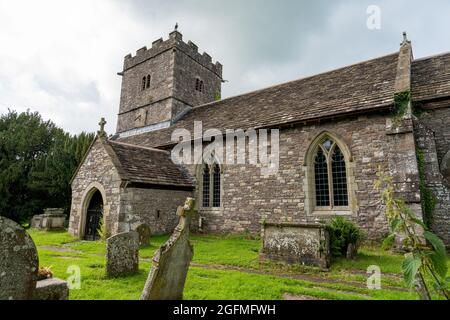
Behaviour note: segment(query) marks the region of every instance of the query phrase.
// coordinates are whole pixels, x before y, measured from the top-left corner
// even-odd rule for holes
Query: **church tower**
[[[222,78],[222,65],[218,62],[213,64],[211,56],[206,53],[200,54],[196,45],[190,41],[186,44],[182,39],[182,34],[178,32],[176,27],[169,37],[165,42],[162,38],[153,42],[151,48],[144,47],[138,50],[134,57],[130,54],[125,57],[123,71],[118,74],[122,76],[122,85],[117,127],[117,134],[121,137],[133,135],[168,127],[193,107],[214,101],[220,97]]]

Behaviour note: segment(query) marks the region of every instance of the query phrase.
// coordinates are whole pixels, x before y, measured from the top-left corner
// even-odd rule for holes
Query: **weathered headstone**
[[[38,215],[33,216],[30,223],[31,227],[34,228],[48,231],[57,230],[63,230],[66,217],[64,214],[64,209],[56,208],[48,208],[44,210],[44,214]]]
[[[38,269],[39,264],[36,246],[31,238],[21,226],[13,221],[4,217],[0,217],[0,300],[18,300],[31,299],[36,286]]]
[[[37,282],[37,285],[33,295],[33,300],[68,300],[69,296],[69,290],[67,282],[57,278],[52,278],[43,280]]]
[[[142,247],[148,246],[150,243],[151,234],[151,230],[149,226],[145,224],[140,224],[136,229],[139,235],[139,246]]]
[[[153,258],[152,267],[141,296],[141,300],[181,300],[183,296],[183,292],[189,265],[193,255],[193,248],[189,241],[189,231],[191,218],[193,213],[194,203],[194,198],[188,198],[183,206],[178,207],[177,214],[180,218],[178,224],[169,240],[157,250]]]
[[[134,273],[139,271],[139,234],[135,231],[126,232],[120,233],[107,239],[106,272],[108,276],[115,277]]]
[[[329,267],[331,258],[329,245],[329,237],[328,232],[323,225],[312,223],[288,223],[266,222],[263,225],[263,247],[260,256],[261,259],[269,259],[281,261],[289,263],[298,263],[320,267],[325,269]]]
[[[358,248],[357,244],[349,243],[347,247],[346,258],[349,259],[353,259],[355,258],[357,254]]]

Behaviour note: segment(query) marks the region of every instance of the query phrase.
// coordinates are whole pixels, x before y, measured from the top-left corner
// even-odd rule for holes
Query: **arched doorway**
[[[102,221],[103,217],[103,200],[101,192],[97,189],[92,196],[88,205],[86,213],[86,222],[85,226],[84,239],[92,241],[98,240],[100,237],[98,230]]]

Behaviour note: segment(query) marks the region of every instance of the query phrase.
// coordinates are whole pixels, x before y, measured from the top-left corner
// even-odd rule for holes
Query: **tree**
[[[77,136],[72,136],[56,126],[50,121],[44,121],[38,113],[25,112],[20,114],[14,111],[10,111],[5,115],[0,116],[0,215],[8,217],[20,223],[27,221],[34,214],[42,213],[43,209],[49,207],[63,207],[68,213],[71,198],[70,179],[83,157],[95,135],[83,133]]]

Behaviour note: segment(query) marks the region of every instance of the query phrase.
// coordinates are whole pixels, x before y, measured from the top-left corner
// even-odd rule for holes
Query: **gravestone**
[[[38,281],[35,289],[33,295],[33,300],[68,300],[69,296],[69,290],[67,282],[57,278],[51,278],[47,279]]]
[[[35,245],[32,239],[20,225],[9,219],[0,216],[0,300],[20,300],[31,299],[36,286],[38,269],[39,264],[37,250]]]
[[[63,230],[66,217],[64,214],[64,209],[56,208],[48,208],[44,210],[44,214],[38,215],[33,216],[30,223],[31,227],[37,229],[49,231],[56,230]]]
[[[120,233],[107,239],[106,269],[107,276],[114,277],[126,275],[138,272],[139,268],[139,234],[135,231],[126,232]]]
[[[291,263],[295,263],[316,266],[325,269],[329,268],[331,257],[328,231],[323,225],[314,223],[288,223],[264,222],[263,227],[263,247],[260,256],[262,260],[267,259],[276,260]]]
[[[183,296],[183,292],[189,265],[193,255],[193,248],[189,241],[189,234],[190,222],[193,214],[194,202],[194,198],[188,198],[183,206],[178,207],[177,214],[179,217],[179,222],[173,233],[168,241],[158,249],[153,258],[151,270],[141,296],[141,300],[181,300]]]
[[[151,230],[149,226],[145,224],[140,224],[136,229],[139,235],[139,245],[141,248],[149,245],[150,243],[151,234]]]

